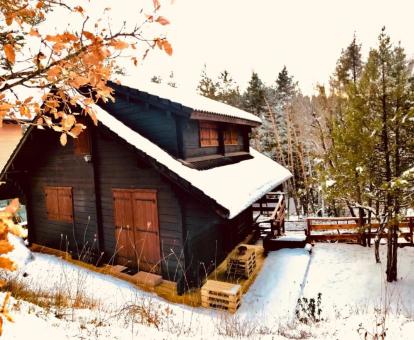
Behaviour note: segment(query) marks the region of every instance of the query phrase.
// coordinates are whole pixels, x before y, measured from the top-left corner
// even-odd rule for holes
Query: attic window
[[[227,145],[237,145],[238,143],[238,134],[239,136],[238,130],[236,126],[230,126],[229,128],[224,131],[224,144]]]
[[[200,143],[201,147],[205,147],[218,146],[219,144],[219,140],[218,125],[214,123],[208,122],[201,122],[199,123],[200,129]]]
[[[73,222],[73,206],[72,191],[72,187],[44,187],[47,214],[47,218],[52,221],[69,222]]]
[[[91,154],[90,145],[89,133],[88,129],[81,131],[81,133],[74,140],[74,151],[75,155],[89,155]]]

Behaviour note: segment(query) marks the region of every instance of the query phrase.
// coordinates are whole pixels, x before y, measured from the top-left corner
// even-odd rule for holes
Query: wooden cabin
[[[126,82],[121,85],[112,84],[116,102],[95,107],[99,124],[95,126],[87,121],[88,129],[76,139],[70,139],[65,147],[60,146],[58,136],[51,131],[30,128],[16,151],[3,169],[0,179],[21,183],[28,206],[29,242],[71,252],[72,256],[83,258],[86,249],[93,249],[93,253],[103,261],[160,274],[164,279],[176,282],[180,293],[191,287],[200,285],[205,277],[225,258],[228,253],[252,231],[252,203],[287,180],[291,175],[287,169],[249,147],[249,132],[260,123],[260,119],[252,114],[198,95],[185,93],[178,89],[152,84],[144,86]]]

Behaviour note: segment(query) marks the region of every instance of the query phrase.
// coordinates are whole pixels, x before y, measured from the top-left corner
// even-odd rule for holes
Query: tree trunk
[[[374,250],[376,263],[381,263],[379,251],[379,247],[381,238],[380,235],[377,235],[374,240]]]
[[[385,179],[388,186],[390,186],[392,178],[391,159],[390,141],[389,134],[389,116],[387,106],[387,92],[386,69],[386,61],[383,59],[381,72],[382,92],[381,98],[382,106],[382,131],[381,136],[384,155],[385,167]],[[388,219],[391,223],[388,229],[387,238],[387,266],[386,273],[388,282],[394,281],[396,276],[396,250],[393,245],[394,239],[394,217],[391,213],[391,209],[393,201],[392,193],[390,192],[390,188],[387,188],[385,204],[385,210],[388,215]]]
[[[392,265],[393,261],[393,227],[391,224],[388,228],[387,237],[387,260],[386,275],[388,283],[393,281],[393,275],[392,271],[393,271]]]

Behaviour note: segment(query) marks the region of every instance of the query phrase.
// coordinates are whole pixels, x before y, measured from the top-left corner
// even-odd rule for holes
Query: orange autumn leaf
[[[78,88],[89,83],[89,78],[82,76],[78,75],[80,76],[75,76],[75,78],[70,81],[70,84],[76,88]]]
[[[14,246],[7,240],[0,240],[0,254],[5,254],[13,250],[14,248]]]
[[[74,137],[78,137],[79,135],[86,127],[82,124],[77,123],[70,131],[70,134]]]
[[[119,50],[124,49],[129,47],[129,44],[121,40],[112,40],[111,44],[114,48]]]
[[[16,269],[16,265],[9,259],[4,257],[0,257],[0,268],[5,269],[12,271],[14,271]]]
[[[32,27],[29,33],[29,35],[37,37],[40,37],[40,35],[37,29],[36,29]]]
[[[160,5],[159,1],[157,0],[153,0],[153,4],[155,9],[159,9]]]
[[[76,117],[75,119],[74,115],[67,115],[62,121],[62,126],[64,130],[70,130],[76,122]]]
[[[2,102],[4,103],[0,103],[0,112],[3,111],[7,112],[14,107],[12,106],[14,105],[12,105],[8,103]]]
[[[163,40],[162,45],[164,50],[167,54],[171,56],[173,52],[172,46],[171,45],[167,40]]]
[[[13,22],[13,21],[15,14],[8,14],[6,17],[6,23],[9,27]]]
[[[19,109],[20,114],[24,117],[30,117],[30,111],[28,107],[26,106],[20,106]]]
[[[60,137],[60,142],[62,146],[65,146],[67,143],[67,135],[66,133],[62,133]]]
[[[87,31],[83,31],[83,35],[88,39],[90,40],[94,40],[95,39],[95,35],[92,33]]]
[[[65,32],[62,36],[62,38],[64,42],[77,41],[78,39],[79,38],[75,35],[71,33],[67,32]]]
[[[46,41],[53,42],[59,42],[59,40],[58,36],[52,35],[47,35],[45,38]]]
[[[11,44],[8,44],[4,45],[4,50],[7,60],[12,64],[16,63],[15,62],[15,53],[14,48]]]
[[[51,68],[50,68],[47,73],[48,80],[49,79],[56,77],[60,75],[62,71],[62,68],[59,66],[55,66]]]
[[[161,16],[160,16],[156,19],[156,23],[157,22],[162,25],[166,25],[170,24],[169,20],[168,20],[165,18]]]
[[[83,14],[84,13],[84,9],[80,6],[76,6],[74,9],[75,11],[80,13]]]
[[[24,104],[27,104],[31,102],[33,98],[33,96],[31,96],[27,97],[24,101]]]
[[[157,46],[161,49],[162,49],[163,45],[163,41],[160,39],[156,39],[155,42]]]
[[[53,51],[58,53],[59,52],[63,49],[64,49],[65,45],[64,43],[58,42],[59,43],[55,43],[53,46]]]

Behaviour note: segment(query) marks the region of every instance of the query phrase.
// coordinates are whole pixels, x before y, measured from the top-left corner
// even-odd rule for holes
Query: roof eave
[[[259,122],[249,120],[235,117],[221,114],[207,112],[197,111],[196,110],[191,113],[190,118],[190,119],[199,120],[203,120],[229,123],[243,125],[247,125],[252,127],[256,127],[261,125],[261,123]]]

